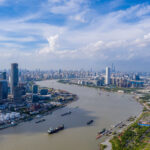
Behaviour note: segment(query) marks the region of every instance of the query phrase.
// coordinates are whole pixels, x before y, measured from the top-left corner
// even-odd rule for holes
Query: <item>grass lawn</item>
[[[112,144],[112,149],[115,150],[143,150],[147,149],[145,150],[150,150],[150,127],[139,126],[136,121],[136,123],[132,124],[130,127],[120,134],[116,136],[115,135],[111,141],[110,141]],[[143,113],[142,117],[149,116],[150,114],[150,112],[148,112],[144,114]]]

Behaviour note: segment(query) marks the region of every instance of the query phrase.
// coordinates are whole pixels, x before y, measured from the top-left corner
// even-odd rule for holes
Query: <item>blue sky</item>
[[[150,59],[150,2],[146,0],[93,0],[29,0],[31,1],[24,0],[0,0],[0,57],[1,55],[0,64],[0,69],[9,68],[11,62],[18,62],[21,68],[36,69],[36,68],[47,69],[57,69],[61,68],[66,69],[78,69],[83,68],[88,69],[92,67],[94,69],[99,70],[112,63],[114,63],[120,70],[139,71],[149,71]]]

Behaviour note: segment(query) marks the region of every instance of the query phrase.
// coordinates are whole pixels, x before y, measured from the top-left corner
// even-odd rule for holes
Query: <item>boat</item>
[[[104,127],[99,133],[98,131],[98,134],[96,138],[97,139],[101,138],[103,135],[108,135],[112,132],[108,130],[107,131]]]
[[[10,127],[10,124],[6,124],[2,126],[0,126],[0,130],[5,129]]]
[[[34,119],[30,117],[31,118],[26,118],[25,121],[32,121]]]
[[[98,139],[102,137],[103,135],[104,134],[100,134],[98,135],[97,135],[96,139]]]
[[[36,123],[40,123],[45,121],[45,119],[42,119],[35,122]]]
[[[110,135],[112,132],[110,130],[106,130],[104,133],[106,136]]]
[[[122,124],[124,122],[121,122],[117,124],[113,127],[116,128]]]
[[[73,112],[70,111],[62,114],[60,115],[63,116],[69,115]]]
[[[39,115],[36,115],[36,118],[41,118],[43,116]]]
[[[89,125],[93,123],[95,121],[91,120],[87,122],[87,125]]]
[[[54,128],[49,128],[48,131],[49,134],[53,134],[58,132],[64,129],[64,125],[62,125],[58,126],[59,127],[52,129]]]
[[[18,125],[16,122],[12,121],[10,126],[13,127]]]
[[[104,128],[99,132],[98,133],[98,134],[102,134],[107,130]]]

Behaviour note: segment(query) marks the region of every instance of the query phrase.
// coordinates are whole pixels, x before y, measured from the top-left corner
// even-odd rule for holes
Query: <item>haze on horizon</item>
[[[97,70],[103,68],[107,65],[115,64],[118,69],[126,71],[149,71],[150,59],[150,0],[144,0],[140,1],[135,0],[129,1],[131,0],[37,0],[28,1],[26,0],[0,0],[0,58],[0,68],[2,69],[10,67],[10,63],[14,62],[18,62],[21,68],[36,69],[36,68],[47,69],[79,69],[83,68],[88,69],[92,68]]]

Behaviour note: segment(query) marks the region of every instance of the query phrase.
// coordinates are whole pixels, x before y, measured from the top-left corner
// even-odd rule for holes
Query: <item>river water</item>
[[[40,86],[66,90],[74,94],[77,94],[80,99],[72,103],[68,104],[68,106],[55,111],[50,115],[44,117],[46,121],[35,125],[35,120],[28,122],[22,123],[15,127],[10,128],[0,131],[0,150],[78,150],[98,150],[99,141],[96,140],[96,133],[104,128],[110,128],[111,125],[114,125],[126,119],[132,115],[138,115],[142,110],[142,106],[133,99],[131,95],[122,94],[116,93],[110,93],[102,91],[98,89],[90,88],[86,87],[82,87],[74,85],[63,84],[59,83],[54,80],[44,81],[37,82]],[[55,127],[61,124],[65,124],[65,130],[53,135],[48,135],[46,130],[50,127]],[[72,111],[72,114],[67,116],[61,117],[61,114],[68,111]],[[94,121],[93,125],[87,126],[86,122],[93,119]]]

